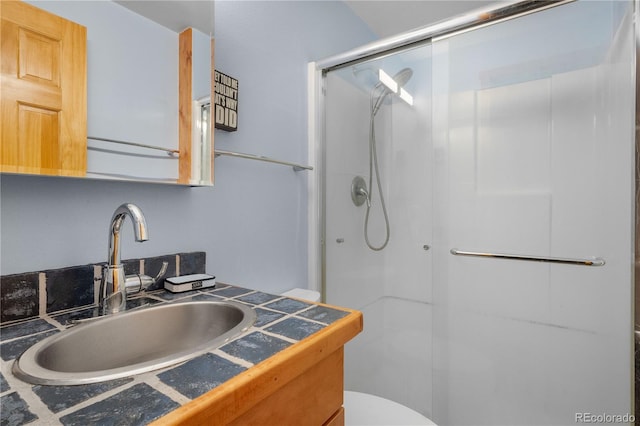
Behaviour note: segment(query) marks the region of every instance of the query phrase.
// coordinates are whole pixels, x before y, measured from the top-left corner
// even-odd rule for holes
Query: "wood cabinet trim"
[[[341,408],[336,412],[334,414],[324,425],[325,426],[344,426],[345,424],[345,411],[343,407],[339,407]]]
[[[302,420],[307,425],[321,425],[327,422],[343,404],[344,385],[343,378],[344,348],[342,346],[276,391],[272,393],[229,423],[229,426],[241,426],[254,425],[258,426],[271,425],[300,425]],[[214,423],[217,419],[217,414],[207,420],[208,425]]]
[[[190,183],[191,173],[192,120],[192,52],[193,34],[191,28],[188,28],[179,34],[179,82],[178,86],[179,110],[179,121],[178,125],[179,135],[179,160],[178,183],[185,184]]]

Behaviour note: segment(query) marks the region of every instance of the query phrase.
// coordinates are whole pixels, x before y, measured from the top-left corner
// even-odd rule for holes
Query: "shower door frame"
[[[308,162],[314,166],[317,173],[310,175],[308,181],[308,276],[309,288],[320,291],[324,302],[326,291],[326,201],[325,196],[326,174],[326,149],[324,143],[325,113],[324,115],[325,77],[327,72],[367,60],[388,55],[420,43],[426,43],[468,31],[570,3],[577,0],[554,0],[542,3],[536,0],[524,0],[496,6],[482,8],[415,30],[368,44],[364,46],[308,65]],[[636,264],[640,263],[640,78],[640,0],[633,0],[635,41],[635,60],[634,79],[636,83],[635,99],[636,151],[635,165],[636,175],[634,191],[635,223],[635,246],[632,255]],[[632,321],[640,324],[640,309],[636,309],[636,294],[640,294],[640,275],[632,271],[634,285],[631,303]],[[633,407],[635,389],[631,389],[632,411],[640,407]],[[635,369],[632,364],[630,371]]]

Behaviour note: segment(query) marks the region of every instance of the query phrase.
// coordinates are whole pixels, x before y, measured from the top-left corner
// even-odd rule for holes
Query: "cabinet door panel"
[[[0,171],[7,172],[78,176],[86,174],[86,28],[74,23],[19,1],[3,1],[0,7],[0,18],[2,22],[1,41],[1,78],[0,105],[1,111],[0,140]]]
[[[20,145],[18,163],[27,168],[38,168],[54,171],[59,163],[59,145],[58,132],[59,126],[58,111],[18,104],[18,138]]]
[[[19,60],[19,79],[32,80],[42,84],[47,84],[56,87],[60,87],[60,55],[62,47],[61,40],[43,35],[28,29],[23,28],[19,28],[18,32],[19,36],[18,52]]]

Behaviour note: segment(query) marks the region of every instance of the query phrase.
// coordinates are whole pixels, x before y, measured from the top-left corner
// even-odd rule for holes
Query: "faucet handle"
[[[162,266],[160,270],[156,276],[153,280],[154,283],[161,279],[166,273],[168,267],[168,263],[167,261],[163,261]]]
[[[164,261],[160,270],[155,278],[142,274],[138,274],[126,276],[125,281],[127,294],[134,294],[145,290],[149,287],[154,284],[164,276],[167,270],[168,266],[168,262]]]

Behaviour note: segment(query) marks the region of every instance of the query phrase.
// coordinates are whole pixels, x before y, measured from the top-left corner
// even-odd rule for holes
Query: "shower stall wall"
[[[345,349],[345,388],[370,393],[400,402],[443,425],[551,425],[580,423],[595,415],[629,420],[632,410],[635,135],[635,75],[634,2],[577,1],[457,32],[443,32],[399,46],[362,59],[363,49],[318,63],[324,95],[320,98],[322,202],[323,290],[326,301],[364,311],[365,331]],[[382,103],[374,119],[375,145],[370,144],[372,90],[380,81],[379,69],[391,76],[408,67],[414,75],[402,86],[414,101],[401,100],[397,87]],[[386,226],[379,192],[384,194],[389,220],[389,244],[381,250],[370,250],[365,241],[366,204],[355,206],[350,193],[354,177],[363,176],[371,208],[367,233],[374,246],[384,241]],[[369,173],[374,153],[379,164],[380,191]]]

